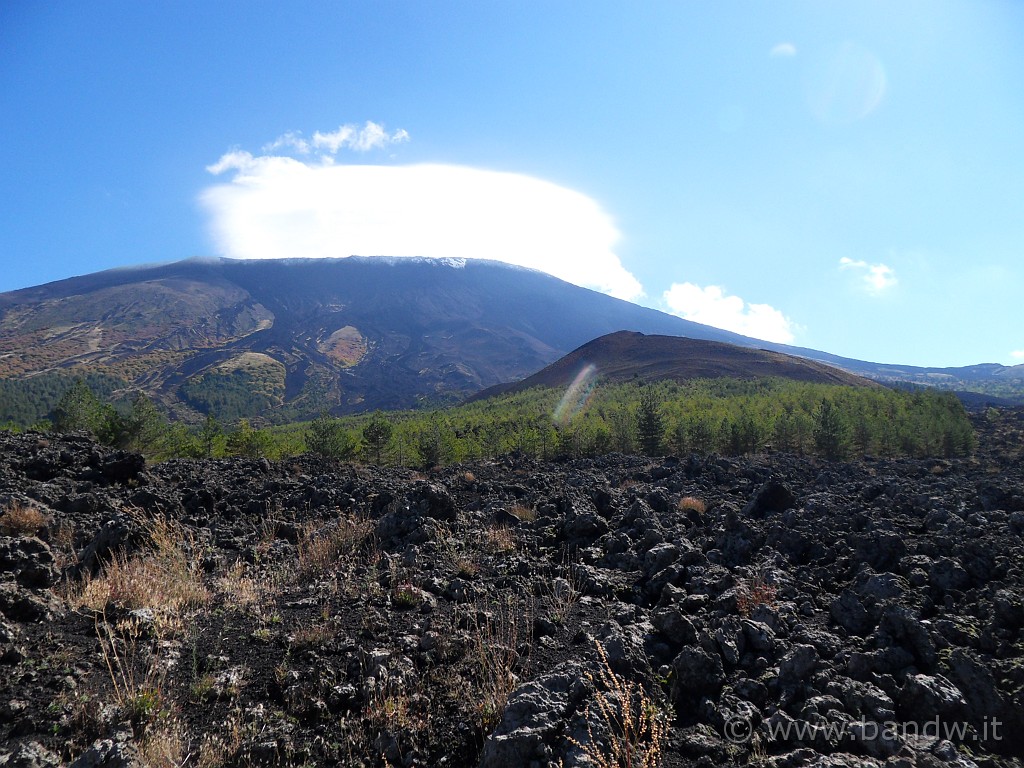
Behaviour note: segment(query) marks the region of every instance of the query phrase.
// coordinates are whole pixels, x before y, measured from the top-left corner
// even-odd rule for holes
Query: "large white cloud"
[[[782,343],[793,343],[795,336],[796,325],[779,310],[767,304],[748,304],[740,297],[727,294],[722,287],[711,285],[703,288],[695,284],[687,282],[673,284],[662,296],[671,313],[689,320],[764,340]]]
[[[893,269],[885,264],[870,264],[862,260],[854,260],[843,256],[839,261],[840,270],[853,270],[860,273],[862,278],[862,285],[867,292],[877,296],[892,288],[897,284],[898,280]]]
[[[335,257],[357,255],[418,256],[494,259],[544,271],[579,285],[594,288],[620,298],[633,299],[643,295],[641,284],[622,265],[613,248],[621,236],[610,216],[592,199],[574,191],[531,176],[441,164],[391,165],[352,165],[333,162],[333,154],[342,148],[361,150],[408,139],[404,131],[389,135],[376,129],[353,133],[344,126],[332,134],[316,133],[311,141],[290,133],[267,146],[321,154],[309,160],[271,154],[256,156],[239,149],[226,154],[206,170],[215,175],[231,174],[229,181],[208,187],[199,198],[210,218],[210,231],[219,253],[232,258]]]

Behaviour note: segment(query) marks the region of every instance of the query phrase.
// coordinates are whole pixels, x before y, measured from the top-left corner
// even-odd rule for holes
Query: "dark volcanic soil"
[[[464,766],[651,765],[869,766],[1017,766],[1024,751],[1024,474],[1020,454],[1024,412],[977,418],[982,444],[977,460],[876,460],[834,464],[781,454],[750,459],[609,457],[554,465],[513,458],[426,473],[325,463],[318,460],[169,462],[147,468],[137,456],[105,451],[84,438],[0,434],[0,722],[0,766],[433,765]]]

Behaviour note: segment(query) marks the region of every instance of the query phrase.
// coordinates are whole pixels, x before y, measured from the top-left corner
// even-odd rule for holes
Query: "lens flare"
[[[581,412],[589,401],[592,394],[596,378],[597,368],[592,364],[588,364],[583,367],[569,386],[554,411],[553,417],[556,422],[564,425]]]
[[[887,75],[881,60],[872,52],[852,42],[846,42],[815,68],[806,83],[809,106],[815,117],[823,123],[837,125],[848,124],[866,118],[881,105],[887,89]]]

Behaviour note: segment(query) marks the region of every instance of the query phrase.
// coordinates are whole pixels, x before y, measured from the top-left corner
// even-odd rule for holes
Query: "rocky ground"
[[[237,459],[147,465],[137,456],[103,450],[82,436],[0,435],[0,766],[432,765],[481,766],[989,766],[1019,765],[1024,748],[1024,472],[1021,460],[1024,411],[978,417],[979,457],[962,461],[869,459],[838,464],[779,454],[746,459],[623,457],[550,464],[515,458],[429,472],[333,464],[310,458],[278,463]]]

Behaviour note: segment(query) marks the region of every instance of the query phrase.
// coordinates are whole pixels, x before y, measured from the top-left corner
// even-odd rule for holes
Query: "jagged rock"
[[[80,572],[87,573],[97,569],[102,561],[109,558],[110,553],[123,547],[137,530],[137,526],[125,514],[118,514],[103,522],[98,532],[84,549],[79,553],[77,567]]]
[[[52,586],[57,580],[59,576],[50,547],[37,537],[0,537],[0,573],[5,572],[12,574],[20,585],[26,587],[36,589]]]
[[[774,631],[765,623],[748,619],[744,619],[741,623],[744,637],[746,641],[746,647],[757,653],[772,656],[775,651],[777,642]]]
[[[450,493],[442,486],[430,483],[419,483],[409,492],[408,497],[410,507],[416,514],[440,520],[449,521],[455,518],[457,507]]]
[[[837,598],[830,605],[830,615],[839,625],[849,632],[860,635],[865,635],[873,629],[875,624],[870,614],[854,591],[848,588],[843,590]]]
[[[71,763],[69,768],[133,768],[139,765],[137,748],[123,737],[116,739],[105,739],[96,742],[80,756]]]
[[[15,664],[21,661],[25,658],[25,650],[23,646],[19,645],[19,634],[13,625],[0,618],[0,663],[5,664]]]
[[[588,546],[608,532],[609,528],[607,521],[596,512],[586,511],[579,512],[575,511],[565,521],[562,527],[562,533],[569,546],[578,548]]]
[[[673,679],[672,697],[679,711],[684,712],[696,701],[705,696],[716,696],[725,681],[725,673],[721,657],[698,647],[689,647],[682,650],[672,663]]]
[[[60,602],[47,592],[36,594],[12,582],[0,583],[0,616],[16,622],[49,621],[61,610]]]
[[[49,768],[62,765],[58,755],[34,741],[18,745],[12,752],[5,754],[0,751],[0,766],[7,768]]]
[[[899,704],[901,715],[907,720],[923,723],[937,716],[946,719],[961,719],[967,714],[967,703],[961,691],[947,679],[940,675],[931,676],[919,674],[908,677],[900,693]]]
[[[965,589],[970,583],[970,577],[956,558],[946,557],[935,560],[929,572],[929,579],[932,586],[943,592]]]
[[[118,451],[103,459],[99,466],[99,471],[108,482],[122,484],[137,479],[139,475],[145,468],[145,459],[140,454]]]
[[[914,616],[907,608],[900,606],[890,606],[885,611],[876,632],[880,639],[879,645],[883,646],[888,645],[882,637],[912,653],[922,671],[929,671],[936,666],[938,655],[930,635],[929,626]]]
[[[796,502],[796,498],[791,489],[785,484],[774,478],[764,483],[749,501],[743,511],[744,516],[762,518],[771,512],[780,513],[793,507]]]
[[[498,725],[485,744],[479,768],[519,768],[532,765],[547,766],[556,762],[559,739],[569,712],[575,710],[587,695],[587,688],[581,679],[583,675],[578,667],[546,675],[525,684],[512,693]]]
[[[895,718],[895,706],[893,700],[880,688],[872,684],[837,675],[830,679],[825,688],[825,692],[837,698],[843,702],[845,710],[856,717],[865,717],[880,722],[892,722]]]
[[[671,642],[678,645],[689,645],[697,642],[697,632],[692,621],[677,608],[673,607],[666,607],[655,610],[652,615],[652,625]]]
[[[675,544],[665,542],[656,544],[646,551],[644,555],[644,571],[649,575],[655,574],[663,570],[677,560],[680,554],[680,550]]]
[[[955,683],[957,690],[962,692],[967,701],[970,718],[973,722],[981,722],[988,718],[1003,716],[1005,712],[1005,699],[1000,692],[990,669],[979,661],[974,654],[958,647],[951,654],[949,659],[950,679]]]
[[[808,645],[795,645],[780,661],[778,678],[780,686],[787,687],[798,685],[803,682],[818,665],[819,657],[815,647]]]

